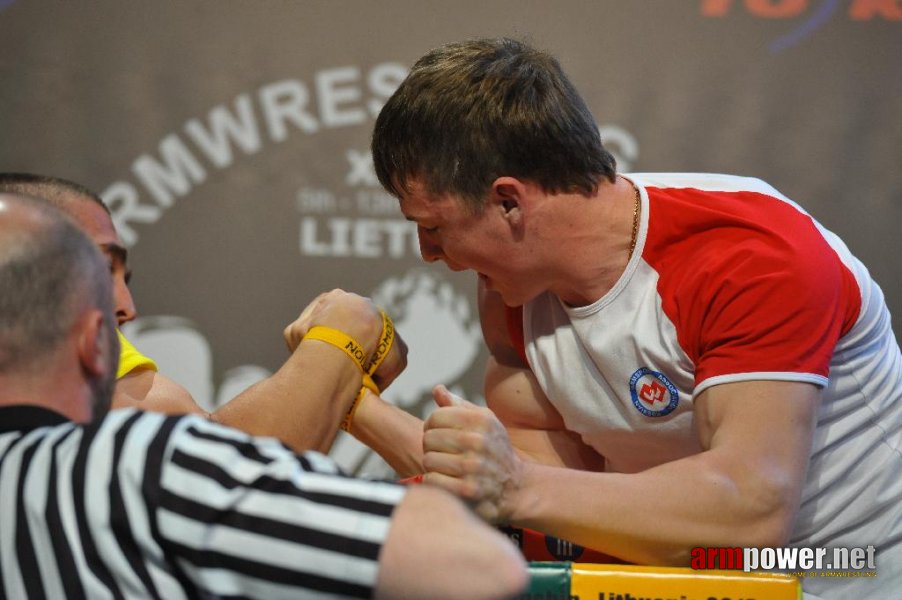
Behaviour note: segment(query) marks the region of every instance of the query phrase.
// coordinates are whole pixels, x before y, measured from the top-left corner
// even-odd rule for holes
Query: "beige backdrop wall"
[[[411,367],[386,395],[412,412],[428,412],[430,386],[440,381],[478,402],[485,354],[480,344],[473,277],[419,261],[415,230],[376,184],[367,147],[374,116],[418,56],[437,44],[473,36],[517,36],[557,54],[594,111],[604,137],[625,171],[714,171],[759,176],[771,182],[841,236],[870,267],[898,320],[902,314],[902,235],[902,3],[896,0],[698,0],[289,2],[285,1],[177,2],[0,0],[0,171],[33,171],[71,178],[100,191],[111,206],[122,237],[131,246],[135,295],[142,317],[126,330],[136,343],[210,407],[278,367],[286,355],[279,332],[317,292],[337,286],[375,297],[390,310],[411,346]],[[382,474],[383,465],[343,436],[332,453],[349,469]]]

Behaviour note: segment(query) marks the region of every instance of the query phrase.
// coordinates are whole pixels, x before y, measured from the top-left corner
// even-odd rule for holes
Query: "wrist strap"
[[[367,390],[371,391],[377,395],[381,393],[372,376],[387,356],[392,346],[395,335],[393,323],[385,311],[380,309],[383,322],[383,330],[368,367],[364,366],[367,357],[363,348],[358,342],[340,330],[323,326],[316,326],[311,328],[303,339],[314,339],[328,343],[344,351],[360,368],[362,372],[362,385],[360,391],[340,424],[340,429],[349,433],[353,418]]]
[[[380,390],[370,375],[364,374],[362,377],[362,388],[368,389],[377,395],[381,394]]]
[[[358,342],[343,332],[329,327],[321,326],[314,326],[304,335],[304,339],[314,339],[328,343],[342,350],[365,372],[364,365],[367,357],[363,348]]]
[[[340,425],[340,429],[346,432],[350,432],[351,423],[355,414],[365,395],[367,389],[379,396],[381,392],[373,380],[372,376],[388,354],[392,346],[394,338],[394,326],[390,318],[385,311],[380,309],[383,322],[383,330],[369,366],[363,373],[361,389]]]
[[[364,372],[362,379],[362,385],[358,394],[339,426],[342,431],[349,432],[353,418],[366,393],[367,389],[379,396],[380,391],[375,383],[369,375]]]
[[[383,323],[382,333],[373,354],[372,360],[365,372],[369,375],[373,375],[388,354],[393,344],[395,334],[393,322],[384,310],[380,309]]]

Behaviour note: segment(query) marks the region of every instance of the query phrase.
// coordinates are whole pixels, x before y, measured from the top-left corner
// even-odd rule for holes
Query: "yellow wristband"
[[[377,395],[381,394],[381,392],[370,375],[364,374],[362,378],[362,387],[370,390]]]
[[[392,346],[395,335],[394,326],[392,321],[385,311],[380,309],[383,322],[383,329],[378,343],[375,349],[369,367],[365,370],[369,375],[373,375],[388,354]]]
[[[304,339],[314,339],[328,343],[344,351],[351,359],[355,361],[363,372],[366,372],[364,366],[367,356],[362,346],[355,340],[343,332],[332,328],[321,326],[315,326],[310,329],[304,337]]]
[[[339,330],[323,326],[316,326],[311,328],[303,339],[314,339],[328,343],[344,351],[360,368],[362,372],[362,385],[360,391],[340,424],[340,429],[349,433],[353,418],[367,390],[379,395],[381,392],[373,380],[372,376],[387,356],[392,347],[395,335],[393,323],[385,311],[380,309],[383,322],[383,330],[368,367],[365,367],[366,357],[363,347],[354,339]]]
[[[340,428],[342,431],[349,432],[353,418],[367,390],[369,390],[378,395],[380,394],[380,391],[372,379],[368,374],[363,374],[362,386],[357,396],[340,424]]]

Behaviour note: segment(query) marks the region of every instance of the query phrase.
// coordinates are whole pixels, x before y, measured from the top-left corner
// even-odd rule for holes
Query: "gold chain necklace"
[[[631,258],[636,244],[640,219],[641,203],[641,198],[638,186],[631,182],[630,182],[634,189],[635,194],[632,229],[631,239],[629,249],[629,256]]]

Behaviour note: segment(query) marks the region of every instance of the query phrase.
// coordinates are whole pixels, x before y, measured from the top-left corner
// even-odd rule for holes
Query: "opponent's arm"
[[[352,435],[375,451],[402,477],[422,474],[422,443],[423,421],[384,400],[377,394],[365,389],[357,402],[348,430]],[[389,353],[372,378],[380,389],[385,389],[406,367],[407,346],[396,330],[394,342]],[[307,318],[303,315],[293,325],[293,334],[286,330],[286,342],[290,350],[294,350],[308,328]]]
[[[636,563],[686,565],[692,546],[778,546],[786,544],[800,500],[811,446],[819,390],[811,384],[774,381],[753,381],[713,386],[700,394],[695,403],[698,436],[704,452],[635,474],[596,473],[530,463],[521,459],[506,438],[502,424],[487,410],[451,398],[441,389],[436,392],[445,408],[432,413],[425,426],[427,480],[472,501],[485,518],[540,530]]]
[[[401,478],[423,474],[422,458],[423,454],[423,420],[394,405],[387,402],[377,395],[367,391],[360,404],[351,423],[349,431],[354,437],[377,453]]]
[[[295,451],[312,450],[327,451],[331,445],[341,422],[361,388],[361,370],[342,350],[320,340],[303,340],[304,335],[312,326],[319,325],[343,331],[362,345],[369,356],[373,351],[382,328],[381,314],[369,300],[340,290],[334,290],[315,299],[285,331],[286,341],[292,350],[290,356],[276,373],[246,390],[211,414],[202,410],[184,388],[164,376],[149,370],[137,371],[117,381],[113,408],[132,407],[171,414],[201,414],[217,422],[237,428],[252,434],[277,437]],[[400,342],[383,364],[378,375],[384,386],[404,368],[407,348]]]
[[[284,332],[286,343],[293,351],[281,368],[270,377],[254,385],[214,412],[210,417],[215,421],[241,429],[251,434],[277,437],[296,451],[311,450],[328,451],[337,433],[339,424],[347,413],[361,389],[362,372],[359,366],[341,349],[329,343],[315,339],[304,339],[304,335],[314,326],[324,326],[343,332],[361,345],[367,357],[373,352],[382,330],[382,318],[376,306],[367,299],[338,289],[317,297]],[[386,360],[388,368],[397,368],[403,357],[395,355]]]

